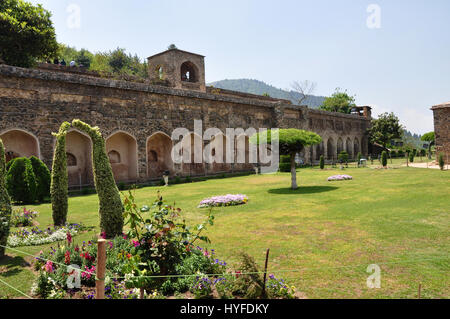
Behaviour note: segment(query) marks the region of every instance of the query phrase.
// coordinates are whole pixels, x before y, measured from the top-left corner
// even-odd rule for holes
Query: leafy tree
[[[54,225],[62,226],[66,223],[68,208],[68,179],[67,166],[66,143],[66,136],[67,132],[70,127],[70,123],[64,122],[60,127],[59,132],[53,134],[56,138],[56,142],[53,159],[51,178],[51,184],[50,188],[52,207],[52,214]]]
[[[93,58],[93,54],[88,51],[89,50],[81,49],[75,58],[75,62],[79,65],[81,65],[87,68],[89,68],[91,64],[91,62]]]
[[[45,198],[50,197],[50,189],[51,177],[50,172],[48,168],[41,160],[34,156],[31,156],[30,159],[36,179],[37,189],[37,198],[39,202],[42,202]]]
[[[30,203],[31,204],[35,203],[37,196],[37,188],[36,179],[30,159],[23,157],[19,157],[14,159],[7,173],[7,179],[6,177],[8,193],[15,202],[20,202],[26,204]]]
[[[386,151],[388,145],[392,139],[401,138],[403,128],[398,119],[393,113],[384,113],[379,115],[378,119],[373,119],[371,122],[371,126],[368,130],[369,138],[372,143],[379,143]]]
[[[125,68],[125,67],[128,63],[128,57],[126,53],[125,54],[125,49],[119,48],[117,48],[117,49],[111,52],[110,55],[109,61],[108,63],[113,70],[114,72],[118,72],[123,69]]]
[[[11,212],[12,214],[11,201],[9,195],[7,191],[6,180],[6,166],[5,151],[3,143],[0,138],[0,259],[4,256],[5,250],[4,245],[5,247],[7,243],[7,239],[9,235]]]
[[[348,94],[347,91],[340,91],[340,88],[336,88],[336,89],[332,96],[326,98],[321,106],[319,106],[319,109],[334,112],[338,112],[343,113],[350,114],[351,110],[355,105],[355,97]]]
[[[295,160],[295,155],[303,150],[305,147],[314,145],[319,143],[323,140],[320,136],[313,132],[291,128],[289,129],[277,129],[278,133],[279,147],[279,151],[281,155],[290,155],[291,173],[291,189],[297,189],[296,171]],[[266,131],[254,134],[250,139],[250,143],[255,144],[270,144],[272,137],[272,130],[266,130]]]
[[[421,137],[421,141],[425,141],[428,142],[428,155],[431,160],[431,148],[435,143],[435,132],[433,131],[425,134]]]
[[[30,67],[34,65],[37,59],[45,59],[55,57],[58,49],[55,32],[51,19],[51,13],[43,8],[42,5],[33,5],[22,0],[2,0],[0,3],[0,57],[4,60],[6,64],[24,67]]]
[[[79,120],[73,120],[72,125],[78,129],[86,133],[91,137],[93,144],[93,153],[94,179],[97,192],[99,199],[99,204],[100,226],[101,230],[105,232],[107,238],[111,238],[122,234],[123,224],[123,217],[124,207],[121,200],[119,191],[115,182],[110,162],[106,152],[105,141],[102,136],[98,127],[92,127],[85,123]]]
[[[383,151],[381,155],[381,158],[382,166],[385,167],[387,166],[387,151]]]
[[[341,164],[344,163],[346,163],[347,165],[349,156],[348,153],[346,151],[342,151],[339,155],[338,153],[338,159]]]

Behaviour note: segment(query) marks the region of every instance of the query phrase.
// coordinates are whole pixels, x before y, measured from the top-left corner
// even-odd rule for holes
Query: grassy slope
[[[234,263],[236,251],[243,250],[253,256],[262,266],[266,248],[270,248],[269,271],[286,279],[309,298],[416,298],[418,284],[422,282],[422,297],[449,298],[450,238],[450,223],[449,210],[450,176],[448,171],[407,168],[384,170],[376,170],[368,168],[323,171],[308,168],[300,170],[298,177],[300,188],[296,191],[289,190],[290,174],[261,175],[212,180],[191,184],[174,185],[167,188],[150,187],[138,190],[136,196],[139,204],[150,204],[154,198],[157,189],[162,189],[164,198],[182,208],[188,222],[200,222],[205,216],[205,210],[196,208],[199,201],[208,196],[232,193],[243,193],[249,196],[250,201],[247,205],[215,209],[216,224],[206,232],[221,259]],[[26,292],[30,290],[33,274],[22,266],[29,258],[22,259],[19,254],[8,251],[9,255],[17,257],[0,262],[0,278]],[[96,195],[70,198],[69,221],[98,226]],[[381,289],[368,289],[366,284],[368,264],[380,264],[381,270]],[[34,207],[41,213],[38,219],[41,225],[51,224],[51,210],[49,204]],[[351,174],[355,180],[342,182],[327,182],[326,177],[339,173]],[[0,282],[0,296],[20,296]],[[18,249],[34,254],[51,245],[36,247],[22,247]],[[94,236],[92,232],[76,237],[76,241],[86,240]]]

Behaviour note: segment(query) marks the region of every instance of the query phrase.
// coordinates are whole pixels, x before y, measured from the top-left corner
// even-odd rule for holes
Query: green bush
[[[425,149],[421,149],[420,152],[420,156],[426,156],[426,150]]]
[[[439,166],[442,171],[444,168],[444,154],[440,153],[438,159]]]
[[[41,160],[34,156],[31,156],[30,159],[36,179],[37,187],[37,198],[41,203],[45,199],[50,197],[50,190],[51,176],[50,172],[48,168]]]
[[[320,169],[324,169],[324,157],[322,154],[320,157]]]
[[[396,158],[397,156],[397,151],[395,150],[391,150],[390,153],[391,158]]]
[[[387,152],[385,151],[383,151],[381,155],[381,158],[382,166],[385,167],[387,166]]]
[[[36,179],[30,159],[23,157],[14,159],[6,176],[7,190],[13,201],[21,203],[30,204],[34,204],[37,199],[37,186]]]
[[[290,172],[291,170],[291,164],[289,163],[279,163],[279,171],[282,172]]]
[[[415,154],[414,153],[416,152],[412,151],[414,152],[410,152],[409,155],[409,162],[413,163],[414,162],[414,158]]]
[[[10,220],[12,211],[10,199],[9,195],[7,191],[6,182],[6,174],[5,151],[4,146],[2,141],[0,138],[0,246],[0,259],[4,256],[5,249],[4,247],[7,243],[7,239],[9,235],[10,224]]]
[[[122,216],[124,209],[118,188],[115,182],[112,170],[107,153],[106,152],[105,141],[102,136],[98,127],[93,127],[79,120],[73,120],[72,125],[78,129],[86,133],[91,137],[93,146],[93,155],[94,179],[99,201],[100,227],[105,234],[107,238],[112,238],[117,235],[121,235],[122,233],[124,221]]]
[[[59,132],[53,134],[56,138],[56,142],[53,159],[52,167],[50,191],[52,206],[52,214],[54,225],[60,226],[65,224],[66,222],[68,207],[68,177],[67,166],[66,143],[66,135],[71,123],[66,122],[65,121],[60,127]]]
[[[404,155],[405,155],[403,150],[398,150],[398,151],[397,153],[398,157],[402,158],[400,157],[404,157]]]
[[[347,152],[345,151],[341,151],[343,152],[339,153],[338,157],[338,161],[341,163],[348,163],[348,160],[349,156]]]

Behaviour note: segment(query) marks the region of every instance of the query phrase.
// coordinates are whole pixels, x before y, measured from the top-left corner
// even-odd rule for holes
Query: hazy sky
[[[374,116],[387,111],[396,113],[407,129],[420,134],[433,130],[431,106],[450,100],[450,0],[419,1],[409,0],[369,1],[357,0],[289,1],[241,0],[237,1],[191,0],[32,0],[33,3],[41,3],[52,12],[58,41],[69,45],[94,51],[104,51],[121,47],[144,58],[164,50],[172,43],[181,49],[205,55],[207,82],[225,79],[248,78],[257,79],[283,89],[289,88],[292,81],[310,80],[318,83],[314,95],[331,95],[338,86],[355,95],[357,105],[372,105]]]

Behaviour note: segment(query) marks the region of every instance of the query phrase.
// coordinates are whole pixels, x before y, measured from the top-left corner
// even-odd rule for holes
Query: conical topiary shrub
[[[56,138],[56,142],[53,159],[51,177],[51,182],[50,191],[52,206],[52,215],[54,224],[60,226],[66,223],[68,207],[68,177],[67,166],[66,143],[66,135],[71,123],[66,122],[65,121],[61,126],[58,133],[52,133]]]
[[[105,234],[107,238],[111,238],[117,235],[121,235],[123,228],[123,214],[124,208],[121,200],[119,191],[115,182],[111,166],[106,151],[105,142],[98,127],[93,127],[79,120],[73,120],[72,125],[76,128],[86,133],[91,137],[93,144],[92,156],[94,172],[94,177],[95,185],[99,199],[100,228]]]
[[[37,199],[37,186],[36,179],[30,159],[23,157],[19,157],[14,159],[6,175],[7,190],[12,200],[18,203],[29,204],[34,204]]]
[[[30,159],[36,179],[37,189],[37,198],[40,203],[46,198],[50,197],[50,191],[51,175],[49,170],[47,166],[38,158],[34,156],[31,156]]]
[[[12,213],[10,198],[7,191],[6,186],[6,173],[5,152],[2,140],[0,138],[0,258],[4,257],[5,248],[9,234],[11,211]]]

